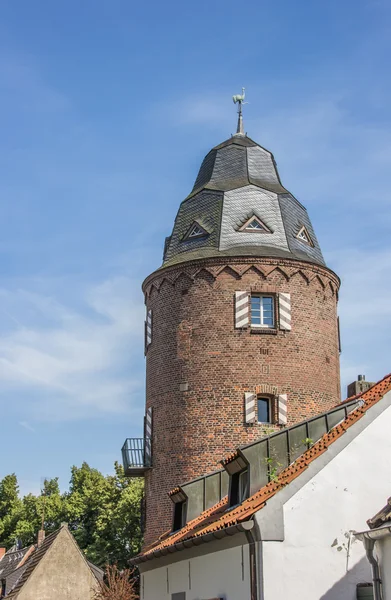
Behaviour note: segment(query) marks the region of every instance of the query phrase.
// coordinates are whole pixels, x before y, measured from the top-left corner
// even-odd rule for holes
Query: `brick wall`
[[[147,306],[153,310],[153,340],[147,352],[147,407],[153,406],[153,468],[146,476],[146,522],[145,543],[149,544],[171,527],[172,505],[166,494],[173,487],[219,467],[219,462],[231,449],[259,438],[265,430],[261,425],[244,424],[244,391],[288,394],[288,426],[328,409],[340,401],[339,357],[337,323],[337,299],[339,280],[334,273],[323,267],[293,260],[228,258],[218,258],[189,263],[155,272],[143,283]],[[285,292],[291,293],[292,331],[279,331],[274,335],[234,329],[234,292],[241,290],[272,293]]]

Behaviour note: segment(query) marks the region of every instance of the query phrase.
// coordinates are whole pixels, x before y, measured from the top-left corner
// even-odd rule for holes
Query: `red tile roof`
[[[229,527],[247,520],[265,505],[268,500],[302,473],[308,466],[313,461],[326,451],[333,442],[344,434],[346,430],[359,420],[369,408],[378,402],[391,388],[391,373],[369,389],[358,396],[364,401],[362,405],[354,410],[340,423],[333,428],[285,469],[281,472],[276,480],[269,483],[239,505],[228,511],[228,497],[224,498],[217,504],[186,524],[182,529],[170,535],[171,531],[164,534],[158,541],[144,549],[139,558],[152,558],[156,551],[167,549],[175,544]],[[223,463],[228,463],[236,454],[232,453]]]

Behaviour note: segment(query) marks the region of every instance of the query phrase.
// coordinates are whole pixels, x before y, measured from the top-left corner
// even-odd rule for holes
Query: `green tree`
[[[142,536],[140,526],[140,509],[143,490],[142,480],[125,478],[122,466],[115,462],[115,475],[103,476],[100,472],[84,463],[81,467],[73,467],[69,493],[66,495],[65,506],[68,524],[80,547],[85,551],[88,558],[96,564],[103,566],[107,563],[117,563],[119,568],[125,567],[129,558],[138,552],[141,546]]]
[[[4,477],[0,484],[0,537],[1,543],[7,545],[7,547],[14,544],[15,539],[15,529],[21,517],[22,511],[22,503],[19,497],[19,489],[15,473]]]
[[[9,548],[18,538],[24,546],[36,542],[38,530],[41,528],[43,515],[45,532],[49,533],[58,528],[63,521],[67,522],[80,547],[91,561],[100,566],[116,563],[120,569],[126,567],[129,558],[140,550],[142,539],[140,524],[140,509],[143,492],[143,482],[139,479],[129,479],[124,476],[123,468],[116,462],[114,466],[114,474],[105,476],[96,469],[90,467],[86,462],[80,467],[72,466],[69,490],[61,495],[57,478],[45,481],[41,495],[27,494],[20,500],[16,475],[7,475],[0,483],[0,544],[4,544]]]

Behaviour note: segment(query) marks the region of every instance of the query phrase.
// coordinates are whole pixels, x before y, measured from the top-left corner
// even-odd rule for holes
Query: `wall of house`
[[[351,530],[362,531],[367,529],[366,520],[378,511],[390,494],[391,484],[391,470],[384,467],[391,453],[391,407],[388,407],[338,454],[290,498],[283,506],[284,528],[284,542],[266,541],[262,543],[264,591],[264,598],[299,598],[303,600],[355,600],[357,583],[371,581],[371,575],[363,544],[351,535]],[[371,417],[368,412],[355,426],[359,426]],[[389,564],[389,573],[391,573],[391,549],[387,548]],[[262,529],[262,510],[258,520]],[[350,434],[349,430],[335,444]],[[321,455],[316,462],[323,460]],[[391,585],[388,578],[386,584]]]
[[[244,393],[287,394],[288,425],[332,408],[339,401],[339,357],[337,319],[337,294],[339,281],[331,271],[320,266],[295,260],[253,257],[210,259],[161,270],[149,277],[144,285],[147,308],[152,310],[153,335],[147,354],[146,404],[153,409],[153,467],[146,475],[146,545],[154,541],[172,524],[172,504],[166,494],[174,487],[219,467],[219,461],[236,447],[258,439],[266,430],[261,424],[245,424]],[[282,292],[291,293],[292,331],[278,329],[272,334],[267,330],[234,329],[234,299],[235,291],[260,292],[275,294]]]
[[[379,555],[380,575],[382,582],[383,600],[391,600],[391,535],[389,535],[381,539],[376,543],[376,549]]]
[[[17,596],[17,600],[92,600],[97,589],[97,582],[83,557],[70,536],[68,531],[62,530],[58,536],[39,563]]]
[[[201,600],[212,598],[220,598],[236,600],[250,600],[249,563],[248,545],[236,547],[178,562],[142,573],[141,578],[140,600],[170,600],[173,593],[186,592],[186,600]]]

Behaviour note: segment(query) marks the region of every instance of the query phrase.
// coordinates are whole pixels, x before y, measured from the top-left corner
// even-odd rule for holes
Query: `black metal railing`
[[[122,448],[122,456],[125,475],[132,476],[142,476],[146,470],[152,467],[152,455],[151,440],[148,438],[127,438]]]

